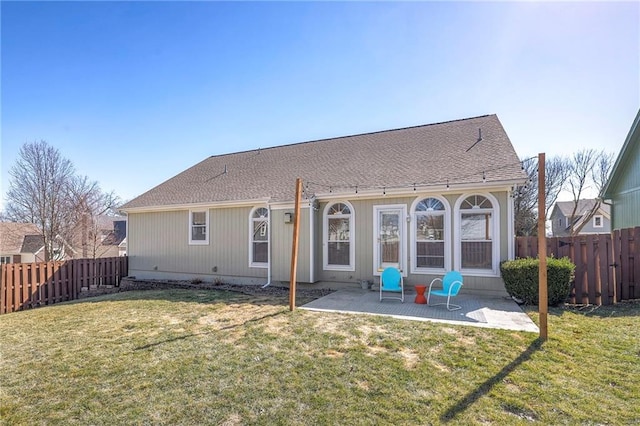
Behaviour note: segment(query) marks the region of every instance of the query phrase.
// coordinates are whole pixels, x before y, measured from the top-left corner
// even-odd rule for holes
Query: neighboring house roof
[[[586,216],[594,207],[597,201],[594,199],[580,199],[578,202],[573,222],[573,226],[574,230],[578,231],[592,218]],[[573,212],[574,205],[574,201],[563,201],[555,203],[554,211],[559,210],[562,215],[568,219],[570,219]],[[601,202],[595,214],[600,214],[610,220],[610,215],[611,207]],[[571,229],[571,225],[568,220],[566,226],[564,227],[565,231]]]
[[[23,242],[21,252],[24,253],[36,253],[41,250],[44,246],[44,237],[41,235],[26,235]]]
[[[575,214],[576,218],[581,217],[586,213],[588,213],[594,206],[597,200],[593,199],[582,199],[578,201],[578,205]],[[557,207],[565,217],[570,217],[573,211],[574,205],[574,201],[561,201],[556,203]],[[599,210],[602,214],[608,218],[610,217],[610,206],[606,204],[601,203]]]
[[[4,254],[14,253],[17,254],[23,252],[23,248],[25,240],[25,236],[32,235],[37,236],[40,234],[40,230],[37,225],[30,223],[0,222],[0,252]],[[37,250],[28,252],[35,253],[42,245]],[[29,243],[29,249],[31,246]]]
[[[170,207],[183,205],[256,200],[293,201],[295,192],[295,179],[300,176],[306,184],[314,185],[325,193],[353,191],[357,185],[362,192],[370,188],[407,188],[414,184],[419,188],[438,185],[443,190],[448,183],[453,187],[463,184],[479,184],[483,182],[508,185],[523,182],[526,178],[517,155],[496,114],[446,122],[287,145],[210,157],[125,204],[123,210]]]
[[[631,161],[629,153],[640,143],[640,109],[635,118],[619,154],[615,162],[608,179],[604,187],[601,192],[601,197],[604,199],[610,199],[614,196],[616,184],[621,177],[626,164]]]

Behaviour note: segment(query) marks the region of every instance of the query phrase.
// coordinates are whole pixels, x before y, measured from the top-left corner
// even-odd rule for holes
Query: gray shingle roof
[[[44,237],[41,235],[25,235],[21,251],[23,253],[36,253],[44,247]]]
[[[21,252],[24,244],[25,236],[39,234],[40,231],[37,225],[30,223],[0,222],[0,253],[5,254],[11,254],[9,253],[17,254]]]
[[[482,183],[484,173],[487,182],[519,182],[526,179],[514,149],[496,115],[487,115],[477,117],[413,127],[293,144],[258,150],[214,156],[208,158],[125,204],[124,209],[248,200],[268,198],[272,201],[293,201],[295,193],[295,179],[299,177],[312,188],[313,192],[339,192],[348,188],[386,188],[433,185]],[[482,138],[478,143],[480,130]]]
[[[578,206],[576,210],[576,217],[580,217],[591,210],[594,206],[596,201],[595,199],[582,199],[578,201]],[[574,205],[574,201],[560,201],[555,204],[561,212],[565,217],[569,217],[573,211]],[[610,214],[610,206],[601,202],[600,208],[608,217]]]

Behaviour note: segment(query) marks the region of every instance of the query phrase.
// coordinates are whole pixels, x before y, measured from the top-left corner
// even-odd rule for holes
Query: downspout
[[[265,288],[271,284],[272,270],[272,241],[271,234],[272,236],[271,223],[271,217],[272,213],[270,204],[267,204],[268,214],[268,255],[267,278],[267,282],[260,288]]]
[[[315,279],[315,274],[314,272],[315,268],[315,264],[314,257],[315,259],[314,247],[315,243],[314,236],[315,214],[315,210],[312,201],[309,205],[309,239],[310,243],[309,254],[309,266],[310,270],[309,273],[309,277],[310,283],[314,283]]]

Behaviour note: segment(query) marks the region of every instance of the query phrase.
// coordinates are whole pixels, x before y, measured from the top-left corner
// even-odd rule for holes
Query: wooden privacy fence
[[[576,265],[575,280],[571,293],[570,303],[607,305],[622,301],[640,298],[640,239],[640,227],[613,231],[613,234],[603,234],[583,235],[571,237],[547,237],[547,253],[557,258],[568,257]],[[538,253],[538,244],[537,237],[516,237],[516,257],[536,257]]]
[[[113,257],[111,258],[85,259],[75,259],[66,261],[31,263],[17,263],[3,264],[0,273],[0,314],[8,313],[35,307],[77,299],[82,291],[106,285],[118,286],[122,278],[128,275],[128,257]]]

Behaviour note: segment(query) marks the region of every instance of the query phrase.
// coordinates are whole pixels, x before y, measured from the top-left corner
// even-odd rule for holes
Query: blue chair
[[[382,273],[380,279],[380,302],[384,299],[396,299],[401,300],[402,304],[404,301],[404,293],[403,278],[400,272],[397,268],[393,267],[387,267]],[[400,293],[400,296],[383,296],[383,292]]]
[[[427,305],[429,305],[430,296],[433,295],[447,297],[446,307],[450,311],[461,309],[461,306],[450,303],[451,298],[457,296],[463,285],[463,277],[458,271],[450,271],[445,274],[443,278],[435,278],[430,284],[427,297]],[[442,289],[432,289],[433,284],[437,281],[442,282]],[[446,303],[439,303],[430,306],[442,305]]]

